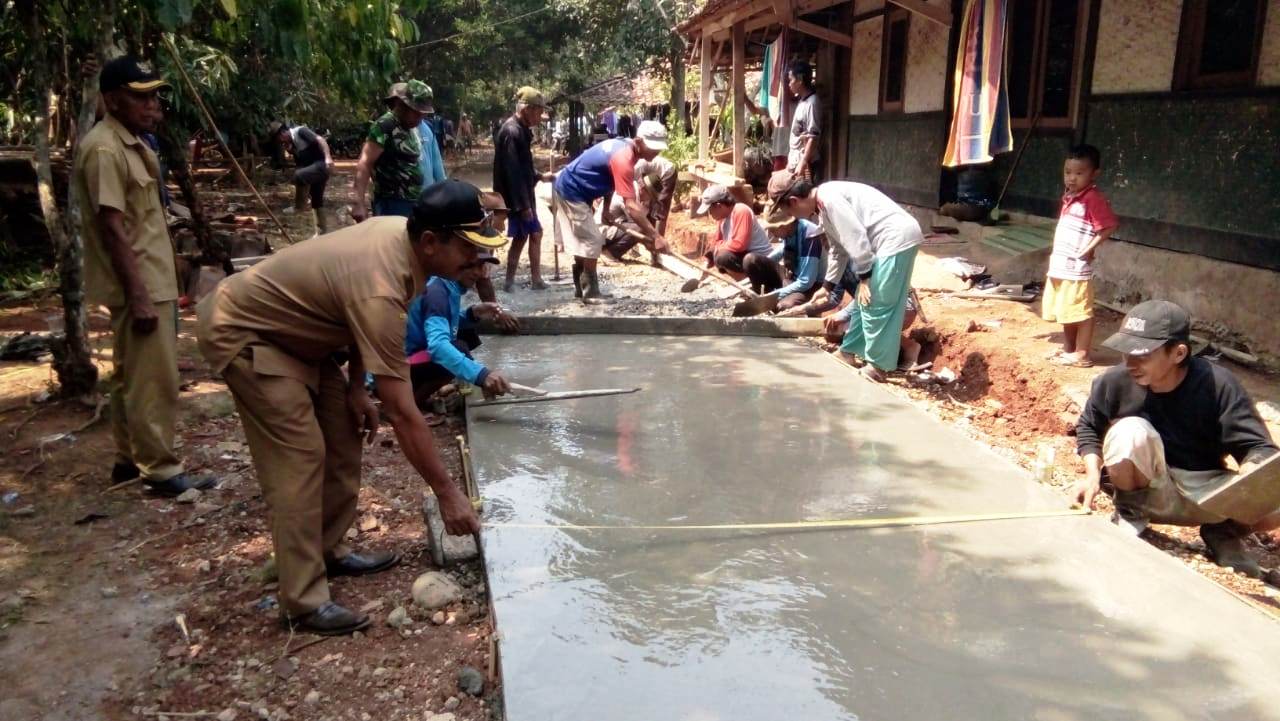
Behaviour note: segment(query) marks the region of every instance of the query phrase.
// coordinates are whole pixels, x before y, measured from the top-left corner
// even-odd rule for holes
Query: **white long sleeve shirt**
[[[923,243],[923,234],[917,221],[889,197],[869,185],[845,181],[832,181],[819,185],[815,190],[821,223],[829,241],[829,257],[825,278],[827,282],[834,283],[838,281],[848,265],[852,265],[855,274],[863,278],[870,272],[873,260],[878,257],[888,257]]]

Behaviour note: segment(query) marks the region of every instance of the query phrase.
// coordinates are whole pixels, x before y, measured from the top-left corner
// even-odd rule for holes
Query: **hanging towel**
[[[990,162],[996,154],[1010,151],[1013,146],[1006,72],[1008,0],[967,0],[960,33],[961,43],[956,63],[953,103],[954,113],[943,164],[947,167]]]
[[[775,126],[784,125],[784,107],[788,94],[786,86],[786,49],[787,32],[785,27],[776,39],[766,47],[762,65],[759,106],[767,111]]]

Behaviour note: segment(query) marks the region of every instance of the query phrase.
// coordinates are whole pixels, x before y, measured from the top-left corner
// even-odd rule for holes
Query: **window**
[[[1011,0],[1010,5],[1007,79],[1009,84],[1011,114],[1015,127],[1028,127],[1038,114],[1037,127],[1074,127],[1087,25],[1088,0]]]
[[[882,44],[880,112],[902,112],[904,105],[907,47],[910,13],[900,7],[886,13]]]
[[[1175,89],[1238,88],[1254,86],[1256,80],[1267,1],[1261,0],[1188,0],[1184,3],[1174,82]]]

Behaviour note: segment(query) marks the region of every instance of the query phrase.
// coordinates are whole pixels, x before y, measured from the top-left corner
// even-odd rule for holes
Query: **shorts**
[[[1072,280],[1047,277],[1041,303],[1042,318],[1047,321],[1068,324],[1076,323],[1091,319],[1093,315],[1094,296],[1092,279]]]
[[[603,235],[595,220],[592,204],[562,199],[553,189],[553,226],[555,242],[570,254],[576,257],[588,259],[598,259],[605,242]]]
[[[519,213],[513,212],[508,215],[507,224],[507,234],[509,238],[517,238],[526,237],[536,233],[541,233],[543,229],[536,215],[532,220],[527,221],[523,219]]]
[[[373,215],[378,216],[394,216],[411,217],[414,204],[413,200],[397,198],[381,198],[375,197],[373,201]]]
[[[1225,469],[1193,471],[1167,467],[1163,441],[1151,423],[1144,418],[1132,416],[1118,419],[1106,433],[1103,446],[1103,463],[1108,466],[1115,465],[1124,460],[1130,461],[1141,475],[1149,479],[1149,489],[1141,511],[1148,521],[1178,525],[1202,525],[1222,522],[1231,519],[1250,525],[1278,510],[1273,507],[1253,507],[1213,508],[1213,502],[1202,505],[1204,499],[1235,479],[1236,474]]]

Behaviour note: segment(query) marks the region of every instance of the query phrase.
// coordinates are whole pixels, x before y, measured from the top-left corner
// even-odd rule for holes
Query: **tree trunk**
[[[64,340],[51,343],[54,356],[53,366],[58,378],[61,396],[69,397],[89,396],[94,391],[98,375],[88,340],[84,302],[82,265],[83,251],[78,225],[73,225],[69,235],[56,200],[50,158],[49,138],[50,130],[50,109],[55,97],[52,79],[43,60],[48,52],[38,52],[32,65],[33,87],[46,89],[39,105],[35,126],[35,154],[33,162],[37,177],[38,195],[47,230],[55,249],[59,274],[59,288],[64,310]],[[33,40],[43,38],[37,8],[28,0],[17,5]]]
[[[686,84],[685,47],[679,36],[673,34],[673,38],[670,52],[671,72],[671,95],[670,100],[672,112],[676,115],[675,120],[668,120],[668,124],[679,122],[684,134],[691,134],[692,130],[685,104]]]
[[[168,171],[179,187],[184,201],[190,212],[193,231],[202,255],[201,264],[221,267],[229,276],[233,271],[230,260],[230,250],[226,242],[215,237],[204,214],[200,197],[197,191],[191,166],[189,162],[185,144],[173,125],[166,120],[158,124],[157,131],[163,161]]]

